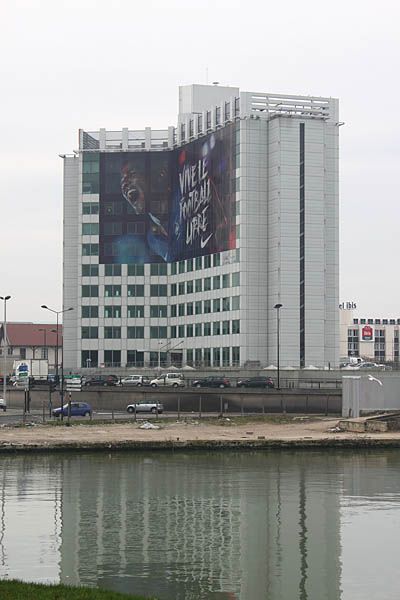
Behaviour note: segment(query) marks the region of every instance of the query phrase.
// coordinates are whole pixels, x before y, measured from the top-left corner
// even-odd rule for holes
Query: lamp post
[[[3,346],[4,356],[3,382],[3,397],[5,405],[6,405],[7,380],[7,373],[6,375],[7,367],[7,355],[8,351],[7,328],[6,306],[6,302],[12,297],[9,295],[5,296],[0,296],[0,300],[3,300],[4,304],[4,313],[3,332],[3,336],[4,342]]]
[[[276,309],[277,313],[277,389],[280,389],[280,309],[284,306],[280,303],[276,303],[278,304],[275,304],[274,309]]]
[[[50,308],[46,305],[41,305],[41,308],[45,309],[55,314],[56,314],[56,348],[55,352],[56,372],[56,383],[58,383],[58,358],[59,336],[59,315],[74,309],[72,307],[58,311]],[[62,355],[61,368],[61,372],[60,393],[60,397],[61,417],[63,413],[62,411],[63,405],[63,357]]]

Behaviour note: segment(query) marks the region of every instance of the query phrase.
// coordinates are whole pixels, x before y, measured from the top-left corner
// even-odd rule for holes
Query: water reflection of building
[[[339,599],[340,595],[340,533],[339,504],[341,481],[336,458],[314,454],[277,452],[268,454],[206,455],[124,454],[112,455],[105,461],[103,455],[64,458],[63,477],[61,568],[61,580],[70,583],[95,584],[120,590],[177,599],[224,598],[229,596],[211,596],[212,592],[233,592],[237,598],[248,600],[263,598]]]

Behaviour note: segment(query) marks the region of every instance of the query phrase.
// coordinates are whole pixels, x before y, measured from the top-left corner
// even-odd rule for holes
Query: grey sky
[[[17,1],[5,0],[2,4],[2,34],[0,39],[1,131],[2,154],[0,175],[1,213],[0,295],[12,294],[7,310],[10,320],[49,320],[40,306],[43,302],[57,309],[62,302],[62,161],[57,155],[77,148],[77,129],[165,127],[176,122],[179,84],[205,83],[207,66],[209,80],[239,86],[242,90],[332,96],[340,98],[341,119],[346,123],[341,130],[341,300],[356,300],[361,315],[400,317],[399,296],[400,283],[397,271],[399,178],[396,171],[399,161],[398,75],[399,71],[399,6],[395,1],[322,3],[318,1],[253,2],[217,0],[199,2],[172,0],[119,0]]]

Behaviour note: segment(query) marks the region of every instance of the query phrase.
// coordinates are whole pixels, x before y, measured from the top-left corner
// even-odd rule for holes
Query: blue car
[[[91,416],[92,412],[92,408],[91,408],[90,404],[82,402],[71,402],[71,416],[81,416],[85,417],[87,416]],[[52,411],[53,416],[57,417],[61,415],[68,416],[68,403],[61,408],[57,408]]]

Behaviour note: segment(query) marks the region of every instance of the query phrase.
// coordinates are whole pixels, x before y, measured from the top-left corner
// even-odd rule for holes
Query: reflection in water
[[[370,472],[384,473],[388,466],[398,471],[399,460],[395,453],[369,453],[279,452],[201,454],[131,453],[9,457],[1,459],[2,471],[0,502],[0,576],[98,586],[170,600],[276,600],[280,599],[319,600],[347,600],[346,589],[352,589],[353,598],[357,598],[348,567],[342,577],[341,521],[347,522],[347,535],[351,528],[345,510],[358,511],[346,499],[354,494],[370,507],[377,500],[384,506],[389,494],[391,504],[400,507],[398,492],[391,477],[385,477],[385,486]],[[358,559],[355,551],[345,559],[349,565]]]

